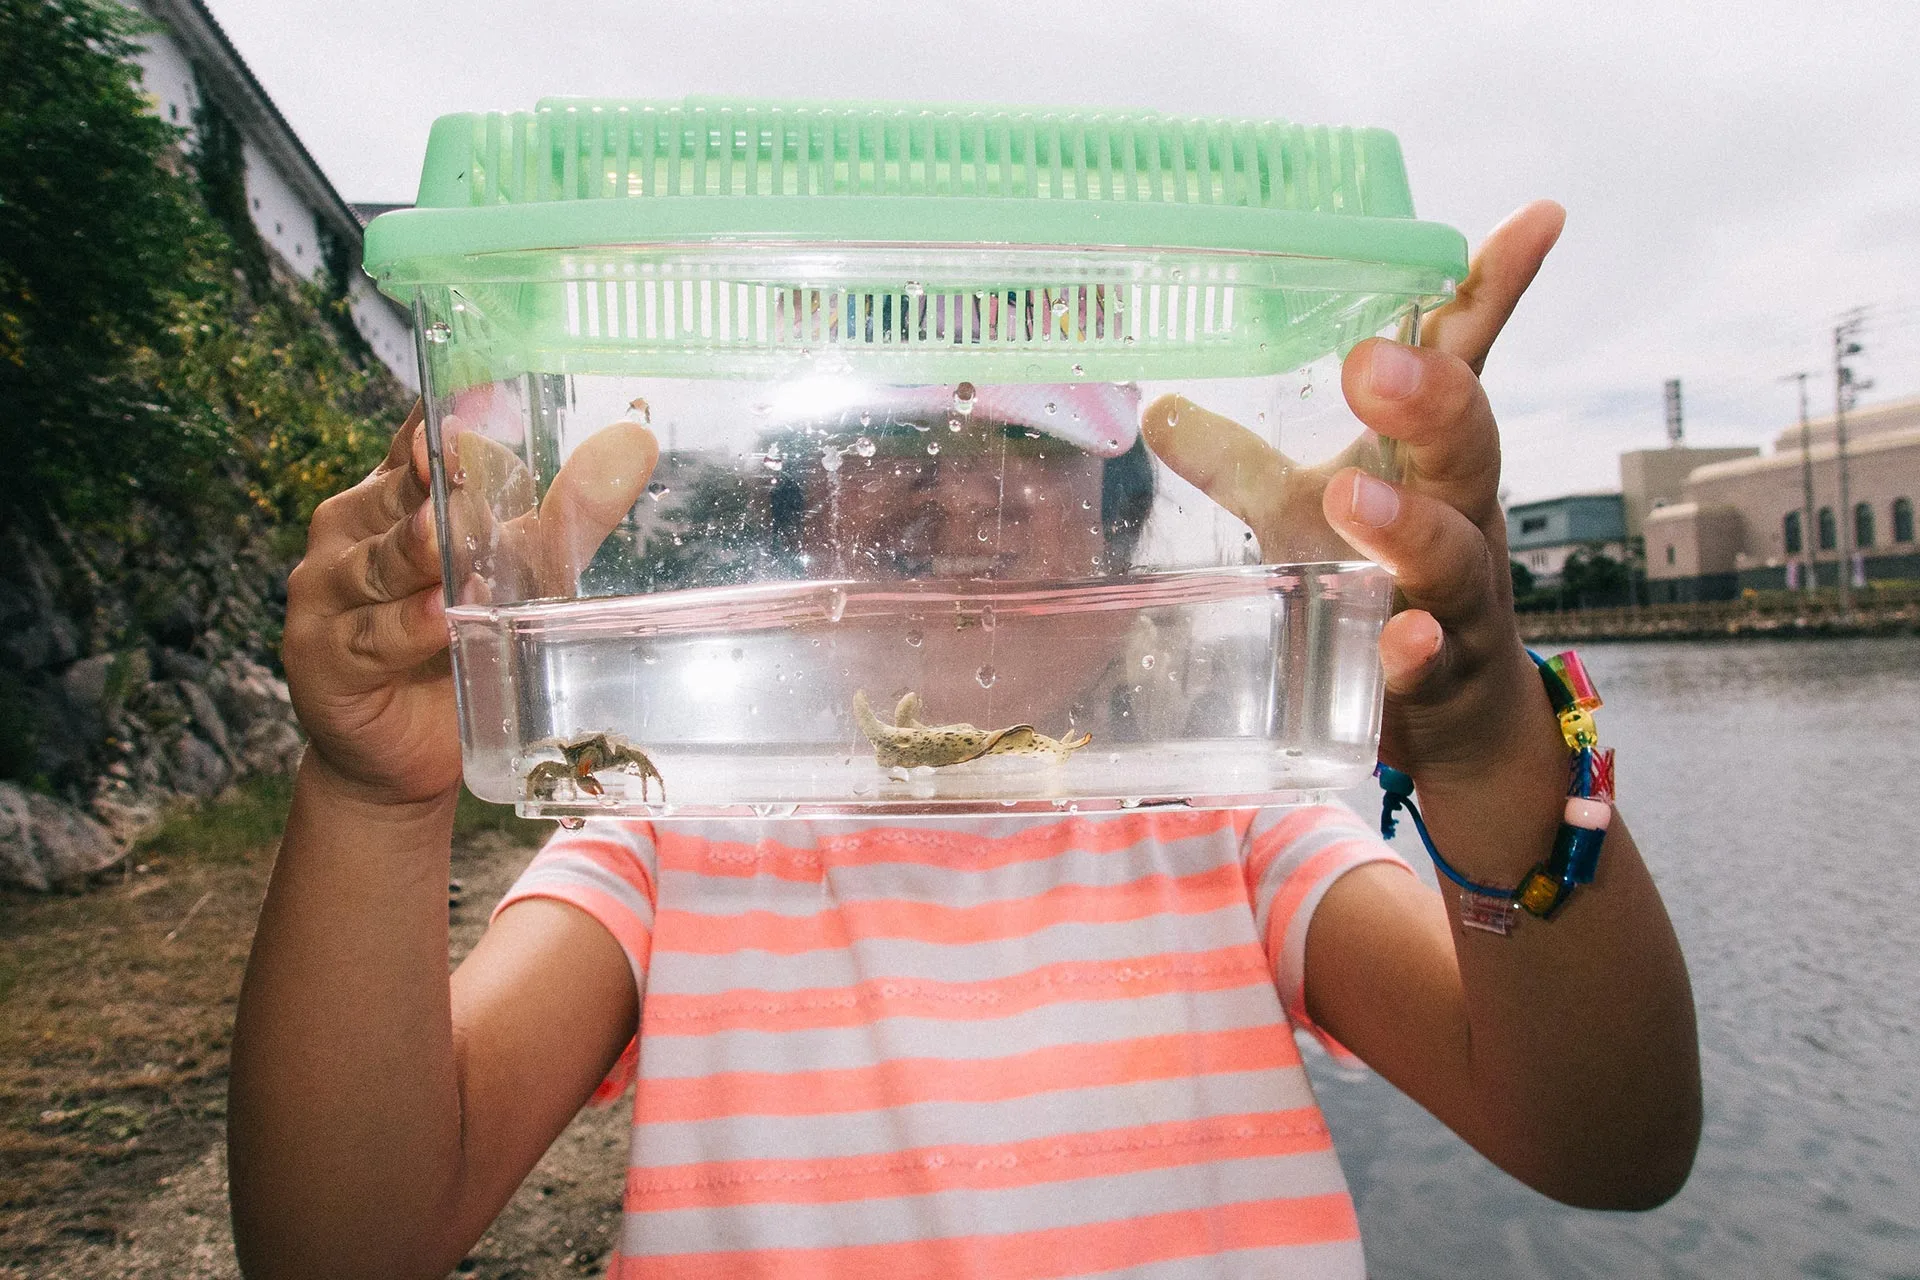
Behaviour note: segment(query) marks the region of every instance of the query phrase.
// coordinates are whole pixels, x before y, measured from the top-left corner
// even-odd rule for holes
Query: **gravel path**
[[[498,1280],[532,1280],[602,1274],[618,1223],[631,1104],[626,1100],[582,1113],[554,1145],[493,1226],[452,1275]],[[223,1144],[215,1144],[196,1160],[160,1178],[150,1197],[129,1212],[111,1243],[82,1242],[60,1253],[35,1259],[29,1271],[0,1262],[0,1275],[58,1280],[80,1276],[117,1280],[234,1280],[238,1276],[229,1227]],[[462,888],[453,911],[452,958],[456,960],[478,939],[490,910],[531,855],[526,846],[489,832],[455,849],[454,876]]]

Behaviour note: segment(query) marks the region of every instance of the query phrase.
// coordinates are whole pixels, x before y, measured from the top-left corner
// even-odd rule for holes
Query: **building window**
[[[1910,499],[1902,497],[1895,499],[1893,506],[1893,541],[1898,542],[1914,542],[1914,530],[1913,507]]]
[[[178,122],[179,114],[177,104],[169,104],[169,114],[170,120]]]
[[[1668,565],[1672,565],[1676,563],[1676,557],[1675,548],[1672,544],[1668,544],[1665,549],[1665,560]]]
[[[1535,533],[1542,531],[1547,527],[1548,521],[1546,516],[1534,516],[1530,517],[1523,517],[1521,521],[1520,530],[1523,535]]]
[[[1802,537],[1800,513],[1790,512],[1785,515],[1783,522],[1783,533],[1786,553],[1790,555],[1800,554],[1802,550]]]
[[[1875,523],[1873,509],[1869,503],[1858,503],[1854,511],[1854,529],[1855,547],[1860,548],[1869,548],[1875,545]]]
[[[1834,550],[1837,539],[1837,528],[1832,508],[1824,507],[1818,513],[1817,524],[1818,547],[1822,550]]]

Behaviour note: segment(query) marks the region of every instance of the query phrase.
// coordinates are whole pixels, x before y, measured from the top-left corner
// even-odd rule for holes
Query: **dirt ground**
[[[223,1136],[227,1042],[240,976],[271,860],[269,847],[213,858],[152,858],[81,895],[55,898],[0,892],[0,1277],[210,1280],[237,1276],[228,1222]],[[623,1103],[581,1113],[454,1275],[515,1280],[600,1274],[617,1230],[630,1109]],[[456,840],[452,948],[455,961],[476,941],[490,909],[531,855],[526,833],[490,830]]]

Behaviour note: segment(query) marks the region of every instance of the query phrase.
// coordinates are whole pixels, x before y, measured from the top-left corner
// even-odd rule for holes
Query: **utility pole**
[[[1801,534],[1802,547],[1803,591],[1812,592],[1817,588],[1817,564],[1815,547],[1813,471],[1812,473],[1807,381],[1811,374],[1803,371],[1785,376],[1782,381],[1792,380],[1798,382],[1802,456],[1803,504]]]
[[[1840,507],[1838,513],[1840,561],[1839,567],[1840,603],[1843,618],[1850,617],[1852,605],[1853,537],[1853,514],[1851,504],[1845,414],[1854,405],[1858,392],[1872,387],[1871,381],[1858,379],[1846,360],[1862,352],[1862,346],[1855,340],[1864,324],[1864,312],[1855,308],[1835,327],[1833,337],[1836,413],[1835,431]]]

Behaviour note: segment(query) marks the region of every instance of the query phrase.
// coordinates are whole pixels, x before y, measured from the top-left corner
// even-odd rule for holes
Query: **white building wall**
[[[402,383],[415,392],[420,390],[417,356],[411,327],[401,321],[393,303],[382,296],[364,273],[357,273],[349,286],[350,312],[357,328],[375,353]]]
[[[317,218],[313,210],[248,139],[242,143],[249,210],[263,241],[302,279],[313,280],[324,265],[318,246]]]
[[[152,102],[155,113],[164,119],[192,133],[194,117],[198,106],[197,86],[191,63],[173,40],[161,32],[148,36],[148,43],[133,60],[142,69],[142,86]]]
[[[314,280],[326,269],[319,242],[320,216],[250,138],[242,139],[248,209],[262,239],[300,279]],[[151,32],[134,60],[141,69],[143,86],[157,115],[187,130],[186,146],[192,147],[194,115],[199,106],[198,83],[189,55],[167,30]],[[398,307],[379,295],[369,280],[357,272],[349,285],[350,311],[356,326],[377,357],[412,391],[420,389],[411,329]]]

